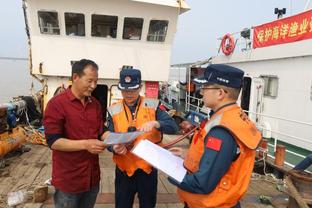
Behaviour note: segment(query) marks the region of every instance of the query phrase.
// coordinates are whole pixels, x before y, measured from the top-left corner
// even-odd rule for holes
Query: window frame
[[[122,37],[121,35],[122,40],[138,41],[142,41],[143,40],[142,38],[144,30],[144,26],[145,20],[143,17],[125,17],[123,18],[123,22]],[[139,39],[131,39],[131,37],[129,38],[125,38],[125,23],[126,19],[140,19],[142,20],[142,24],[140,34]]]
[[[61,35],[61,24],[59,12],[54,10],[37,10],[38,23],[39,29],[40,34],[45,35],[54,35],[52,36],[56,35],[59,36]],[[40,22],[40,17],[39,13],[44,13],[42,12],[51,13],[56,13],[57,21],[58,25],[59,26],[54,28],[51,30],[57,29],[59,30],[58,33],[46,33],[42,32],[42,28]]]
[[[94,38],[100,38],[113,39],[117,39],[118,37],[118,24],[120,20],[120,16],[116,15],[101,14],[97,14],[93,13],[92,15],[91,13],[91,32],[90,36]],[[116,26],[116,35],[115,37],[111,36],[110,38],[106,36],[96,36],[92,34],[93,30],[92,32],[93,28],[93,17],[94,15],[99,16],[114,17],[118,18],[117,19]]]
[[[276,75],[272,75],[262,74],[264,75],[260,75],[260,79],[261,77],[264,81],[264,85],[263,96],[275,99],[276,98],[278,97],[279,81],[279,77]],[[268,84],[273,82],[269,80],[271,79],[276,80],[276,89],[274,89],[273,88],[274,92],[268,93],[268,92],[270,88],[270,84]]]
[[[64,21],[65,25],[64,23],[65,29],[65,36],[70,37],[85,37],[87,36],[86,33],[87,30],[86,29],[87,24],[86,21],[86,15],[85,13],[73,12],[66,11],[65,13],[64,11]],[[66,14],[79,14],[83,15],[84,25],[84,35],[77,35],[79,34],[75,35],[67,34],[67,27],[66,18]],[[77,27],[77,31],[78,33],[78,29]]]
[[[150,19],[150,20],[148,26],[147,34],[146,39],[147,42],[159,43],[163,43],[166,42],[168,32],[169,24],[169,20],[152,19]],[[149,36],[153,34],[150,34],[151,22],[153,21],[159,21],[166,22],[167,24],[164,36],[164,40],[162,41],[154,41],[148,40]]]

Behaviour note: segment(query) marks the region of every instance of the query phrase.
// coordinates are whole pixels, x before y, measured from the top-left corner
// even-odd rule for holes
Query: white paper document
[[[149,163],[156,168],[162,171],[179,182],[183,182],[182,181],[186,173],[186,170],[183,165],[183,159],[174,155],[169,151],[153,143],[148,140],[142,140],[133,148],[132,152],[139,157],[143,159]]]
[[[107,138],[104,141],[103,140],[104,144],[109,145],[119,144],[132,142],[134,140],[139,136],[145,132],[138,131],[134,131],[136,132],[119,133],[110,132]]]

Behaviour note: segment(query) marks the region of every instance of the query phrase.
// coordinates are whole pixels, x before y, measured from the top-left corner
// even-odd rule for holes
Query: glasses
[[[219,87],[202,87],[199,89],[204,90],[214,90],[221,89],[226,93],[228,92],[224,89]]]
[[[136,89],[134,90],[121,90],[124,92],[128,94],[133,94],[137,92],[139,90]]]

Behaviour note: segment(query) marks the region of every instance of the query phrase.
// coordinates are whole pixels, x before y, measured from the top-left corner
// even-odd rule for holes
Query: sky
[[[227,33],[237,32],[245,28],[262,24],[276,19],[274,12],[275,7],[288,9],[286,16],[302,12],[306,4],[307,0],[212,0],[187,0],[191,10],[181,15],[180,16],[174,42],[172,48],[171,64],[193,62],[205,59],[216,54],[218,49],[217,38],[222,36]],[[11,57],[21,57],[26,58],[28,55],[28,50],[22,6],[22,0],[0,0],[1,4],[0,11],[0,56]],[[10,61],[0,61],[0,68],[1,76],[11,77],[11,79],[17,79],[14,83],[24,83],[25,90],[29,85],[30,79],[26,78],[28,71],[27,67],[27,62],[23,61],[19,63]],[[1,78],[0,91],[0,95],[3,90],[2,86],[6,86],[8,81]],[[17,72],[20,76],[15,76]],[[7,75],[11,72],[11,76]]]
[[[186,2],[190,5],[191,10],[181,15],[179,19],[177,31],[172,49],[172,63],[180,63],[194,61],[206,58],[216,53],[216,39],[229,32],[237,32],[244,28],[268,22],[277,18],[273,11],[275,7],[287,9],[287,15],[294,14],[303,11],[307,0],[215,0],[187,0]],[[24,20],[22,9],[22,0],[0,0],[2,4],[0,11],[0,26],[1,30],[0,37],[0,56],[27,57],[27,51],[28,53],[26,38]]]
[[[178,28],[173,46],[172,55],[172,63],[186,63],[206,59],[216,54],[219,47],[217,40],[217,38],[221,37],[227,33],[233,33],[241,31],[244,28],[251,28],[251,26],[255,26],[275,20],[277,17],[274,13],[274,8],[286,8],[286,14],[284,17],[302,12],[304,10],[307,0],[213,0],[189,0],[186,2],[190,5],[191,10],[181,15],[179,19]],[[309,8],[311,8],[312,3],[311,3]]]

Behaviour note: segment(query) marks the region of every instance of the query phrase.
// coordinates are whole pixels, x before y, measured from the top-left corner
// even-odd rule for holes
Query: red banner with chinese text
[[[145,84],[145,96],[149,98],[156,98],[156,99],[158,98],[159,84],[158,82],[146,81]]]
[[[253,48],[257,48],[280,44],[298,41],[312,38],[312,9],[303,13],[286,18],[285,18],[261,25],[254,28],[253,39]]]

